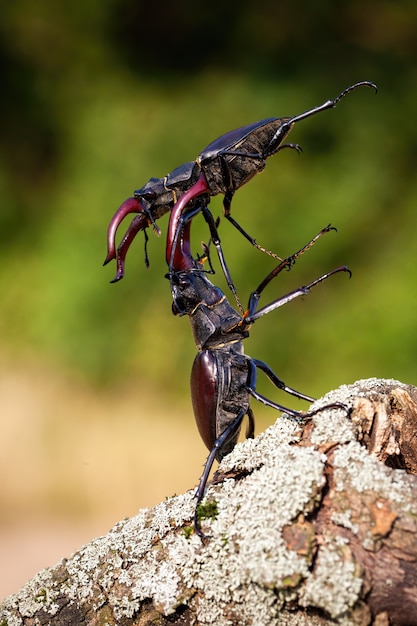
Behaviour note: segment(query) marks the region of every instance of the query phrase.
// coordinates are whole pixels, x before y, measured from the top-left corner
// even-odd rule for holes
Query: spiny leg
[[[303,113],[287,119],[277,130],[274,135],[264,153],[264,158],[271,156],[277,152],[281,142],[289,132],[295,123],[319,113],[336,107],[340,100],[359,87],[364,86],[374,89],[377,93],[377,86],[373,83],[369,81],[362,81],[350,86],[340,93],[336,98],[327,100],[326,102]]]
[[[229,288],[232,293],[241,312],[243,313],[244,309],[237,294],[237,291],[228,268],[221,244],[216,222],[206,203],[203,201],[192,208],[187,210],[178,217],[176,229],[172,238],[172,245],[170,269],[170,273],[177,270],[178,258],[184,258],[184,252],[183,247],[187,238],[183,236],[186,227],[190,225],[191,221],[200,211],[209,227],[211,240],[216,249],[222,270]],[[201,270],[201,260],[197,258],[198,267],[193,268],[189,267],[190,270],[194,269]],[[177,257],[178,250],[181,250],[181,256]],[[186,255],[190,255],[189,250]]]
[[[215,441],[213,446],[205,463],[202,476],[201,477],[195,495],[197,499],[194,515],[194,529],[197,534],[203,541],[206,537],[201,529],[198,517],[198,508],[204,497],[207,481],[214,462],[223,448],[231,438],[235,437],[241,425],[243,419],[247,411],[243,408],[231,423]],[[253,412],[249,416],[249,432],[253,431]]]
[[[328,409],[340,409],[346,412],[348,417],[350,414],[350,409],[342,403],[336,402],[327,404],[322,407],[307,412],[295,411],[272,401],[256,391],[257,368],[261,369],[268,377],[275,386],[289,394],[312,403],[315,399],[299,392],[287,386],[275,373],[270,367],[263,362],[255,359],[248,359],[249,368],[249,372],[247,388],[248,392],[258,401],[265,405],[285,413],[291,417],[304,420],[308,419],[321,412]]]
[[[329,224],[329,225],[322,229],[305,245],[295,253],[286,258],[271,271],[260,284],[251,294],[249,300],[248,309],[245,315],[249,318],[252,318],[256,311],[261,294],[270,282],[285,269],[289,270],[295,263],[297,259],[312,247],[321,236],[333,230],[337,232],[337,229]]]
[[[238,307],[241,313],[244,313],[244,308],[241,303],[239,298],[224,256],[220,238],[218,234],[218,221],[215,221],[211,212],[207,206],[203,206],[202,212],[205,220],[209,227],[211,239],[211,241],[216,248],[217,253],[222,270],[229,288],[235,299]]]
[[[288,394],[298,398],[310,402],[312,402],[316,399],[308,395],[302,393],[286,385],[286,383],[276,375],[274,371],[265,363],[257,359],[252,359],[252,357],[249,361],[251,370],[250,368],[251,375],[255,377],[252,381],[252,387],[254,383],[256,387],[256,367],[257,368],[264,372],[266,375],[274,385],[274,386]]]
[[[265,158],[260,154],[255,154],[238,151],[226,151],[223,153],[219,154],[219,159],[223,177],[227,191],[224,196],[223,203],[223,213],[227,220],[256,248],[260,251],[280,261],[284,260],[280,256],[262,246],[250,235],[243,228],[231,215],[231,204],[235,192],[232,183],[231,169],[226,159],[227,156],[237,156],[262,160]],[[298,144],[294,144],[285,144],[279,147],[276,152],[277,152],[285,148],[295,149],[299,154],[302,150]]]
[[[301,296],[308,295],[313,287],[323,282],[335,274],[342,272],[347,272],[351,277],[351,272],[347,266],[341,266],[333,270],[324,274],[312,282],[293,291],[272,302],[261,309],[250,315],[247,315],[244,319],[242,323],[250,324],[260,317],[276,309]]]

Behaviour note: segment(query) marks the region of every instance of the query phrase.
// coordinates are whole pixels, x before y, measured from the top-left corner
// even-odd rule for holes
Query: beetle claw
[[[299,154],[301,154],[303,151],[302,147],[298,144],[291,143],[287,143],[282,145],[277,149],[277,152],[283,150],[281,149],[288,148],[293,149]]]

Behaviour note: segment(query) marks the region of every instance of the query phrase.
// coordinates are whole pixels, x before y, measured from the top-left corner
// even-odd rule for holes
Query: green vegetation
[[[365,78],[379,83],[378,96],[363,88],[345,99],[338,108],[298,124],[289,139],[302,145],[303,156],[286,150],[270,159],[264,172],[236,194],[233,214],[259,242],[283,256],[293,252],[330,221],[339,231],[325,237],[265,293],[266,302],[342,263],[350,266],[354,277],[336,276],[308,297],[258,321],[246,346],[247,352],[268,362],[290,384],[314,396],[342,383],[369,376],[387,376],[413,383],[417,337],[415,323],[417,313],[415,243],[417,236],[417,186],[415,171],[417,153],[415,43],[417,7],[413,2],[329,4],[241,2],[238,15],[221,5],[222,20],[212,19],[221,8],[212,2],[207,16],[190,2],[175,3],[166,15],[158,3],[118,1],[57,5],[47,0],[34,4],[19,0],[3,5],[1,58],[3,78],[0,190],[2,205],[0,216],[1,353],[16,358],[39,358],[58,368],[75,370],[95,385],[127,378],[172,394],[188,395],[188,376],[195,350],[186,319],[173,318],[164,260],[164,238],[168,217],[159,222],[164,235],[159,240],[150,232],[150,271],[143,265],[143,239],[140,235],[128,255],[125,280],[109,286],[115,267],[103,267],[107,224],[119,204],[152,176],[161,176],[198,154],[212,139],[235,127],[266,117],[296,114],[338,94],[345,86]],[[229,266],[243,301],[271,268],[272,261],[255,250],[223,220],[221,234]],[[195,221],[194,250],[208,235],[203,220]],[[214,213],[221,213],[221,198],[213,200]],[[225,287],[219,270],[215,279]]]
[[[218,512],[218,504],[216,500],[212,500],[205,503],[200,503],[197,507],[197,519],[200,520],[211,519],[213,520],[217,518]]]
[[[191,537],[194,531],[193,527],[191,526],[185,526],[183,530],[183,534],[188,541]]]

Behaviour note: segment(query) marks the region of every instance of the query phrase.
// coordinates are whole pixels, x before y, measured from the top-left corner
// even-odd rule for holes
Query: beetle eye
[[[178,283],[181,289],[185,289],[185,288],[189,287],[190,283],[188,276],[181,276],[179,279]]]
[[[140,188],[142,189],[135,190],[133,196],[138,199],[142,199],[148,201],[152,201],[154,200],[156,196],[156,192],[152,190],[148,190],[144,191],[144,188]]]
[[[183,290],[190,286],[190,281],[189,276],[173,272],[175,273],[170,274],[166,274],[165,277],[171,280],[171,284]]]

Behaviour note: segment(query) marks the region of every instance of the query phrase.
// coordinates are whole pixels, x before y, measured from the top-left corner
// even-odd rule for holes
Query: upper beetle
[[[355,89],[362,86],[369,87],[377,91],[376,85],[368,81],[362,81],[350,86],[343,91],[334,99],[330,99],[318,106],[292,117],[269,118],[232,130],[213,141],[200,153],[195,161],[188,162],[180,166],[163,178],[151,178],[142,188],[135,191],[133,197],[124,202],[112,218],[108,230],[108,252],[105,263],[117,258],[118,269],[115,281],[123,277],[125,258],[130,245],[138,232],[152,225],[155,231],[160,235],[160,231],[156,224],[156,220],[167,212],[171,212],[170,230],[178,227],[185,210],[194,207],[196,212],[202,211],[209,222],[211,235],[215,240],[217,251],[221,250],[219,237],[213,227],[214,221],[208,208],[210,196],[223,194],[224,215],[255,247],[279,259],[278,255],[260,246],[240,225],[231,215],[231,204],[234,193],[254,176],[265,168],[266,159],[287,146],[300,151],[298,144],[284,144],[285,140],[296,123],[323,111],[336,107],[340,100]],[[115,240],[117,229],[123,219],[130,213],[137,213],[117,249]],[[148,264],[147,253],[145,259]]]

